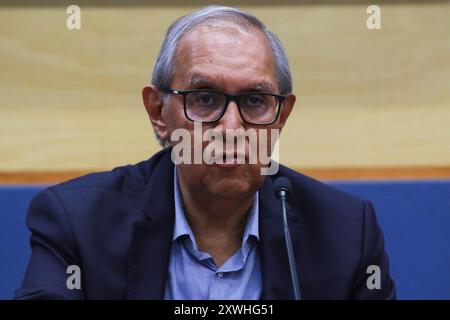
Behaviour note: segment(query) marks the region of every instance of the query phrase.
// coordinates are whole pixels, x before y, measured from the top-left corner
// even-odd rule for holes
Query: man
[[[255,130],[258,144],[266,143],[271,154],[277,137],[272,134],[282,129],[295,103],[288,62],[280,41],[254,16],[234,8],[209,6],[179,19],[169,28],[153,72],[152,84],[142,89],[143,101],[156,135],[165,148],[147,161],[115,169],[109,172],[92,174],[49,188],[39,194],[31,203],[27,222],[31,232],[32,256],[21,288],[15,292],[18,299],[68,298],[73,299],[294,299],[283,228],[280,203],[274,194],[274,179],[280,176],[288,177],[292,185],[288,203],[288,215],[299,288],[304,299],[395,299],[395,286],[389,275],[388,259],[384,249],[383,236],[370,203],[350,196],[282,166],[275,175],[263,175],[261,169],[268,166],[259,158],[250,164],[250,154],[255,152],[255,146],[246,137],[243,156],[235,149],[221,148],[217,141],[200,138],[202,150],[215,143],[214,163],[181,161],[174,165],[179,157],[195,158],[196,151],[190,149],[198,139],[198,124],[219,134],[228,131]],[[185,130],[193,139],[179,155],[173,151],[180,146],[179,130]],[[371,286],[367,269],[374,266],[379,267],[378,284]],[[238,164],[238,157],[244,157],[245,163]]]

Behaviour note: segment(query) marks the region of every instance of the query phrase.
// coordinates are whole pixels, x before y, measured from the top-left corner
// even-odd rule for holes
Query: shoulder
[[[150,159],[135,164],[120,166],[108,171],[90,173],[46,188],[36,195],[33,199],[30,205],[31,211],[37,211],[32,209],[50,207],[55,208],[59,208],[63,211],[69,211],[88,212],[94,210],[98,212],[115,210],[132,206],[140,202],[148,184],[158,164],[167,160],[167,150],[165,149],[153,155]]]
[[[318,180],[295,171],[284,166],[280,166],[279,172],[277,176],[284,176],[288,178],[292,186],[291,199],[288,200],[292,206],[298,208],[307,218],[320,224],[327,225],[331,228],[343,228],[340,230],[347,230],[354,227],[362,227],[367,214],[372,215],[374,212],[371,202],[353,195],[349,194]]]
[[[145,189],[151,176],[153,170],[157,163],[164,160],[163,159],[167,152],[165,148],[148,159],[134,164],[130,164],[114,168],[110,171],[94,172],[51,186],[48,189],[56,193],[76,192],[90,189],[91,191],[96,189],[106,191],[116,192],[124,194],[132,194],[141,190]]]
[[[61,183],[46,188],[37,194],[32,200],[28,208],[27,223],[30,230],[37,233],[47,234],[54,231],[65,236],[68,242],[68,235],[79,232],[85,235],[90,234],[94,235],[104,228],[108,228],[117,223],[117,227],[130,225],[143,217],[141,208],[148,183],[151,179],[158,167],[164,166],[167,156],[167,150],[162,150],[147,160],[131,165],[120,166],[109,171],[92,173]],[[106,229],[103,234],[108,234]]]
[[[292,184],[292,190],[288,201],[294,209],[290,212],[295,215],[297,223],[294,228],[301,239],[301,245],[303,245],[303,252],[309,252],[314,261],[318,261],[314,268],[316,274],[329,272],[331,265],[334,271],[339,270],[341,272],[333,272],[329,279],[334,279],[331,283],[335,284],[334,288],[329,288],[330,292],[336,289],[336,284],[342,283],[349,296],[354,299],[395,299],[395,285],[390,277],[389,270],[389,261],[384,248],[384,237],[376,218],[374,207],[370,201],[351,195],[305,175],[294,171],[281,165],[277,176],[286,176]],[[383,270],[381,280],[383,290],[368,290],[366,284],[368,266],[378,265]]]
[[[294,193],[297,193],[297,196],[307,199],[311,202],[327,203],[329,205],[345,205],[352,206],[356,205],[360,206],[362,202],[368,201],[360,198],[340,190],[325,183],[303,174],[295,171],[285,166],[281,165],[277,176],[284,176],[288,178],[292,185]]]

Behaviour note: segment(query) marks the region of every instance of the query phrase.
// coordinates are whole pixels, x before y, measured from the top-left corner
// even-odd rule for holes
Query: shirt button
[[[216,273],[216,274],[218,278],[222,278],[223,276],[223,272],[220,272]]]

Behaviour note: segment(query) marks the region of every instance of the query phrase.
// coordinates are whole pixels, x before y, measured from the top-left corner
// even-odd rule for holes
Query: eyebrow
[[[195,87],[203,87],[201,86],[210,87],[215,87],[209,77],[198,75],[194,74],[196,75],[191,76],[188,81],[189,85]]]
[[[188,79],[188,83],[190,87],[197,88],[208,88],[219,91],[221,90],[221,86],[217,85],[207,76],[195,74]],[[275,88],[271,84],[264,82],[256,83],[247,87],[239,92],[262,92],[275,93]]]

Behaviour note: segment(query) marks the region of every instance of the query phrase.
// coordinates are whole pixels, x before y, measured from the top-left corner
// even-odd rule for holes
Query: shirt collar
[[[174,191],[175,213],[175,222],[173,236],[172,240],[174,241],[181,237],[186,235],[189,236],[195,247],[197,247],[193,233],[186,219],[183,206],[181,193],[179,187],[177,176],[176,166],[174,166]],[[259,192],[257,191],[255,195],[251,209],[244,232],[243,236],[242,247],[245,244],[250,236],[254,236],[259,241]]]

